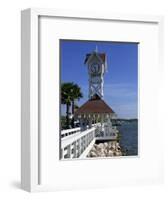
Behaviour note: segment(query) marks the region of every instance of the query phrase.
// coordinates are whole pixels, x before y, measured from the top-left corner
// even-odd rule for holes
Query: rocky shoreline
[[[108,157],[121,156],[123,155],[120,145],[118,141],[111,141],[107,142],[102,142],[98,144],[94,144],[92,148],[87,156],[88,157]]]

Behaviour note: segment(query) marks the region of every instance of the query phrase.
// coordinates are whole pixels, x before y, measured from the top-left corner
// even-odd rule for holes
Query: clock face
[[[100,65],[97,63],[93,63],[91,66],[91,72],[94,74],[100,73]]]

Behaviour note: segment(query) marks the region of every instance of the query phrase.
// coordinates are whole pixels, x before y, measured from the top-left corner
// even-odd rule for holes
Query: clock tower
[[[104,73],[105,73],[107,69],[106,58],[106,54],[104,53],[99,53],[96,51],[95,51],[91,53],[86,55],[85,64],[86,64],[88,68],[89,82],[89,99],[93,99],[93,98],[97,97],[101,99],[103,98],[103,91],[104,77]]]

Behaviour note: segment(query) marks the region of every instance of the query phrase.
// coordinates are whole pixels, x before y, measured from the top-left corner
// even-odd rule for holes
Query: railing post
[[[78,139],[77,142],[77,159],[80,155],[80,139]]]
[[[92,128],[76,134],[73,139],[73,133],[70,135],[62,138],[61,159],[72,158],[76,158],[80,157],[83,153],[84,151],[84,156],[86,151],[87,153],[87,149],[92,141],[94,139],[95,135],[95,131],[96,127],[92,127]],[[71,132],[73,131],[68,131]]]
[[[81,149],[81,153],[80,151],[81,155],[83,151],[83,137],[80,139],[81,143],[80,141]]]
[[[74,158],[78,157],[77,156],[77,143],[76,145],[77,141],[75,141],[74,144],[74,149],[73,150],[74,154]]]
[[[87,146],[88,146],[90,142],[89,141],[89,133],[87,136]]]
[[[71,158],[71,144],[67,146],[67,157],[70,158]]]
[[[88,145],[88,133],[86,136],[86,148]]]

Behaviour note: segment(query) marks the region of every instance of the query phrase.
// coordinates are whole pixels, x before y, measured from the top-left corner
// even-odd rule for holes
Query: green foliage
[[[70,111],[70,105],[72,109],[71,113],[74,114],[75,104],[75,100],[78,100],[83,97],[83,95],[81,91],[81,88],[76,84],[72,82],[65,82],[67,83],[62,83],[61,86],[61,104],[67,105],[66,106],[66,123],[65,127],[68,128],[70,127],[70,123],[71,124],[73,128],[74,126],[74,119],[72,119],[71,123],[69,117]]]
[[[63,130],[67,129],[67,125],[66,116],[61,116],[61,130]],[[69,119],[69,120],[70,125],[72,120],[70,119]],[[70,127],[69,126],[69,128],[70,128]]]

